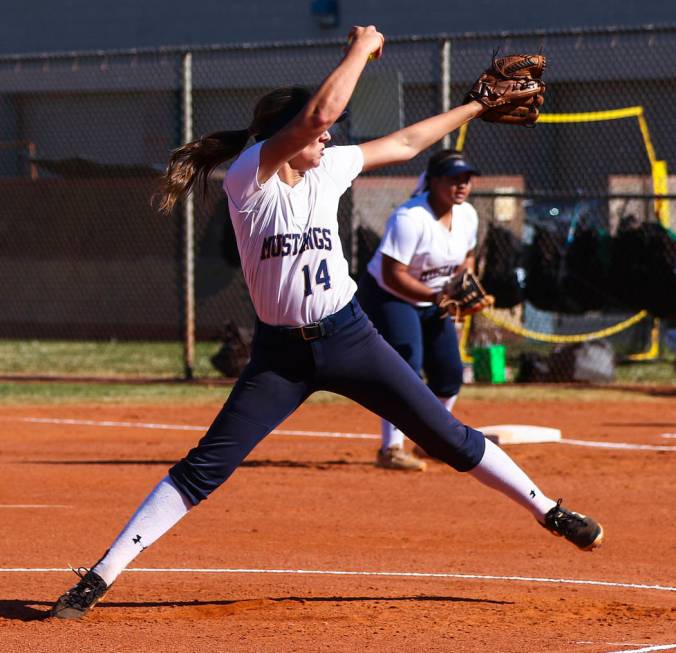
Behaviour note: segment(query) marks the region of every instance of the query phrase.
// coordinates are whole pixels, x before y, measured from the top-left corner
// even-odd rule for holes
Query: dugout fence
[[[219,189],[226,169],[217,171],[206,195],[180,205],[170,219],[159,216],[149,203],[171,149],[192,137],[215,130],[245,128],[257,97],[284,83],[316,86],[338,60],[342,41],[8,56],[0,57],[0,269],[4,292],[0,296],[0,374],[159,377],[220,377],[210,360],[226,339],[225,361],[234,369],[244,360],[254,318]],[[527,246],[541,227],[568,234],[573,223],[614,238],[621,224],[656,225],[672,233],[676,142],[672,109],[676,94],[676,27],[403,37],[389,40],[384,59],[369,65],[352,100],[350,120],[335,127],[334,142],[344,144],[373,138],[457,104],[496,46],[503,52],[542,50],[549,58],[544,116],[535,130],[475,123],[467,130],[451,135],[441,145],[461,148],[481,172],[472,197],[481,219],[483,243],[491,225],[501,227]],[[670,312],[614,297],[596,310],[580,310],[580,306],[538,307],[529,300],[478,318],[465,333],[466,354],[488,342],[505,342],[515,368],[520,354],[549,354],[569,336],[597,333],[630,321],[627,327],[606,338],[618,356],[660,356],[662,336],[670,324]],[[390,211],[408,196],[430,153],[405,164],[361,176],[340,206],[341,241],[355,278],[363,271]],[[673,240],[655,239],[652,254],[671,261]],[[569,300],[585,294],[578,284],[568,283]],[[618,288],[600,284],[597,292],[616,295]],[[531,338],[534,332],[556,341]]]

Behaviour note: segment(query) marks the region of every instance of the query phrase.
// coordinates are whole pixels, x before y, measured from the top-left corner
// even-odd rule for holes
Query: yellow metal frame
[[[659,338],[660,326],[660,322],[659,318],[654,318],[652,324],[649,348],[644,352],[637,353],[628,355],[626,358],[632,361],[641,361],[654,360],[658,358],[660,352],[659,347],[660,343]]]
[[[513,325],[497,316],[494,311],[488,310],[481,313],[484,317],[504,329],[521,336],[532,339],[544,342],[560,344],[569,343],[579,343],[611,336],[620,332],[632,326],[647,317],[648,313],[644,310],[639,312],[623,321],[609,327],[599,330],[582,334],[560,335],[537,332]]]
[[[471,330],[472,316],[468,316],[464,322],[459,344],[460,357],[462,362],[469,364],[473,363],[473,357],[467,353],[467,347],[469,342],[469,338]]]
[[[636,117],[651,167],[651,174],[653,182],[653,191],[655,195],[668,194],[668,173],[666,161],[657,159],[651,138],[643,106],[634,106],[611,110],[573,113],[540,114],[538,121],[545,124],[558,124],[582,122],[593,122]],[[611,327],[590,333],[565,336],[560,336],[527,330],[509,323],[496,316],[493,311],[484,311],[484,316],[492,322],[513,333],[539,341],[557,343],[580,342],[609,336],[628,328],[648,316],[647,311],[642,311]],[[651,330],[651,342],[647,351],[629,355],[628,359],[633,361],[654,360],[659,356],[659,319],[653,318]],[[656,216],[665,228],[670,227],[670,208],[668,199],[656,198],[654,202]],[[460,341],[461,360],[466,363],[471,363],[474,359],[466,352],[471,328],[471,317],[465,321]],[[455,146],[457,150],[462,151],[466,141],[469,123],[465,123],[459,130]]]

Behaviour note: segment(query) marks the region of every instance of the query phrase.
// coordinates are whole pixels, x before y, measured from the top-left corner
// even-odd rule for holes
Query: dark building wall
[[[113,2],[97,0],[6,0],[1,3],[0,53],[112,49],[191,44],[255,42],[276,40],[315,39],[344,35],[351,25],[374,23],[387,35],[501,31],[520,31],[584,27],[633,26],[676,22],[676,4],[671,0],[569,0],[564,3],[554,0],[539,3],[535,12],[533,3],[526,0],[516,0],[506,3],[489,0],[476,0],[470,3],[451,3],[438,0],[420,0],[413,11],[411,0],[337,0],[340,14],[338,27],[321,29],[310,12],[311,0],[203,0],[191,3],[174,0],[119,0]]]

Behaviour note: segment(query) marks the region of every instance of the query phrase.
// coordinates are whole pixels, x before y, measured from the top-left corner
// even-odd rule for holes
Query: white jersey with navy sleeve
[[[319,167],[306,171],[301,182],[292,187],[284,183],[276,173],[262,185],[257,179],[262,142],[245,150],[232,164],[225,177],[224,184],[244,275],[259,320],[268,324],[283,326],[301,326],[321,319],[338,311],[351,301],[357,287],[350,276],[338,232],[337,212],[339,199],[363,168],[363,154],[358,146],[326,147]]]
[[[408,266],[409,274],[433,290],[440,290],[450,278],[457,267],[463,263],[467,255],[477,244],[478,217],[474,208],[466,202],[452,207],[452,223],[450,231],[439,223],[428,202],[428,194],[424,193],[409,200],[398,207],[388,219],[383,237],[377,250],[368,265],[368,271],[376,280],[379,286],[396,296],[418,306],[429,306],[432,302],[419,302],[403,296],[387,286],[382,279],[382,255],[384,254]]]

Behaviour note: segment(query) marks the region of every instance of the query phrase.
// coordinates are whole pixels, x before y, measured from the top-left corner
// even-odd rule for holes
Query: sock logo
[[[530,496],[531,498],[535,498],[536,494],[534,490],[531,490],[530,492]]]
[[[145,550],[147,547],[142,544],[141,543],[141,535],[137,533],[136,537],[132,538],[133,543],[138,544],[140,545],[141,549],[141,550]]]

